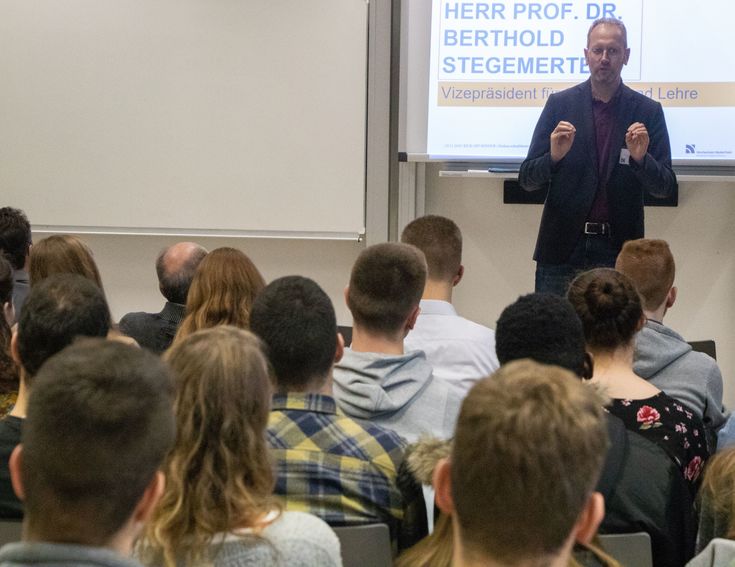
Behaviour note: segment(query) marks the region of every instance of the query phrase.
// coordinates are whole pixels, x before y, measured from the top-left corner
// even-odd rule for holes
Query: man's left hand
[[[630,153],[630,157],[639,163],[642,162],[647,152],[649,141],[649,137],[645,124],[637,122],[630,125],[625,135],[626,147]]]

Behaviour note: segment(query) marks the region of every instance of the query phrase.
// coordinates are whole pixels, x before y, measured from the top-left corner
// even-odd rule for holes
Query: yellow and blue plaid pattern
[[[308,512],[316,515],[332,525],[342,525],[381,522],[389,524],[392,534],[396,534],[403,516],[406,503],[397,484],[398,472],[404,457],[405,441],[394,432],[369,423],[355,420],[339,413],[333,398],[324,395],[291,393],[274,395],[267,435],[277,466],[277,482],[275,492],[284,499],[286,509]]]

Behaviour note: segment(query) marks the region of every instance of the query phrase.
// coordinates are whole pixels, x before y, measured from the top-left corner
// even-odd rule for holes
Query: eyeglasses
[[[617,57],[621,55],[624,50],[614,47],[605,48],[599,47],[594,47],[589,50],[596,58],[602,58],[606,51],[608,58],[612,59]]]

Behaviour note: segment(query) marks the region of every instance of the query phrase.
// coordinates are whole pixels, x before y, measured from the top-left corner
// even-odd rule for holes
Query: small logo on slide
[[[685,147],[685,153],[688,154],[695,154],[696,152],[696,148],[695,144],[686,144]]]

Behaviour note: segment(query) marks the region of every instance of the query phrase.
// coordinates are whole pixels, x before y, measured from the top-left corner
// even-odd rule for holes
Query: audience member
[[[716,361],[706,354],[694,351],[682,336],[663,323],[664,317],[677,300],[677,288],[674,284],[675,274],[675,261],[668,244],[664,240],[640,239],[626,242],[617,258],[615,268],[632,281],[640,296],[646,323],[636,337],[634,363],[634,371],[670,396],[685,403],[702,419],[706,428],[713,432],[721,428],[727,417],[722,401],[723,391],[722,375]]]
[[[349,416],[367,420],[394,430],[411,443],[423,435],[431,435],[443,438],[451,438],[460,405],[460,395],[443,380],[433,376],[431,367],[422,351],[404,352],[404,338],[414,326],[420,310],[419,303],[426,282],[426,264],[422,253],[413,246],[395,243],[384,243],[365,248],[353,267],[348,288],[345,293],[347,304],[353,316],[353,341],[334,371],[334,392],[339,407]]]
[[[495,353],[495,338],[492,330],[458,315],[452,303],[453,288],[462,280],[465,271],[462,262],[462,235],[458,226],[451,220],[441,216],[427,215],[410,222],[402,232],[401,241],[415,246],[425,254],[428,270],[428,274],[420,305],[421,310],[414,327],[405,340],[406,350],[423,350],[433,369],[434,376],[445,380],[465,394],[475,381],[494,372],[499,366]]]
[[[51,275],[62,273],[69,273],[81,275],[93,282],[104,292],[104,288],[100,274],[91,250],[85,242],[76,236],[64,234],[65,235],[53,235],[43,239],[34,245],[30,257],[29,269],[30,285],[34,286]]]
[[[276,392],[273,398],[268,431],[268,439],[277,464],[276,494],[284,497],[286,509],[307,510],[333,525],[368,523],[383,523],[388,525],[399,548],[408,547],[426,534],[426,516],[421,487],[413,481],[404,466],[405,442],[394,432],[366,421],[361,422],[338,413],[332,391],[333,365],[341,359],[344,349],[342,337],[338,335],[334,308],[327,294],[311,279],[291,275],[271,282],[256,298],[251,313],[251,328],[265,343],[272,369]]]
[[[665,567],[684,564],[693,554],[696,528],[690,491],[676,464],[662,448],[633,431],[627,430],[619,418],[606,412],[605,416],[610,445],[596,490],[604,495],[606,514],[599,530],[604,533],[626,533],[644,531],[650,534],[655,567]],[[567,300],[553,294],[535,293],[521,297],[502,312],[496,326],[496,346],[498,358],[503,364],[520,359],[529,358],[540,363],[558,365],[571,371],[581,378],[589,379],[593,372],[593,359],[585,350],[585,339],[582,323]]]
[[[53,274],[78,274],[91,281],[98,286],[104,295],[104,288],[101,277],[92,252],[88,245],[78,237],[71,235],[54,235],[43,239],[33,246],[30,257],[29,272],[31,288]],[[138,346],[134,339],[122,334],[113,323],[108,334],[108,338]]]
[[[188,291],[197,268],[207,253],[206,249],[192,242],[181,242],[168,247],[160,252],[156,260],[156,271],[159,283],[159,290],[166,300],[163,309],[158,313],[135,312],[126,314],[120,321],[120,331],[133,338],[141,346],[160,354],[169,347],[184,316]]]
[[[632,283],[626,276],[610,268],[600,268],[583,273],[574,279],[568,290],[568,298],[583,323],[587,347],[594,358],[594,370],[592,382],[601,385],[612,399],[609,410],[623,421],[627,427],[661,446],[674,460],[694,491],[704,463],[709,455],[704,428],[701,420],[686,404],[672,398],[633,372],[634,337],[644,324],[645,320],[639,296]]]
[[[593,390],[582,385],[569,371],[528,361],[517,361],[502,367],[492,377],[481,380],[471,389],[462,406],[449,459],[440,462],[434,474],[438,507],[453,518],[454,543],[453,565],[457,567],[475,565],[567,565],[575,542],[586,543],[592,539],[604,514],[603,497],[594,490],[608,445],[601,398]]]
[[[31,227],[27,217],[23,211],[10,207],[1,207],[0,212],[0,250],[10,262],[13,269],[13,279],[14,283],[12,300],[16,321],[19,317],[29,289],[28,266],[30,249],[32,245]]]
[[[20,441],[22,425],[26,416],[30,392],[35,389],[34,378],[46,360],[73,342],[78,336],[105,337],[110,329],[109,309],[102,292],[95,284],[80,275],[70,274],[56,274],[33,286],[22,311],[17,330],[11,341],[11,353],[20,367],[20,384],[17,402],[9,415],[0,421],[0,517],[7,518],[23,517],[22,505],[13,492],[10,482],[8,464],[11,452]]]
[[[186,314],[174,339],[174,344],[197,330],[209,328],[219,325],[230,325],[244,329],[248,329],[251,306],[256,296],[265,286],[265,281],[257,268],[246,254],[234,248],[222,247],[212,251],[200,262],[192,281],[186,301]]]
[[[141,554],[150,565],[182,566],[199,565],[256,565],[341,566],[339,543],[334,533],[322,520],[302,512],[281,512],[272,498],[274,480],[265,435],[270,406],[271,390],[266,361],[257,338],[248,332],[230,326],[222,325],[194,333],[175,343],[165,356],[174,373],[177,389],[175,409],[177,429],[176,441],[166,463],[166,489],[148,527]]]
[[[128,559],[136,538],[157,502],[164,485],[163,475],[159,468],[174,439],[174,425],[172,412],[173,390],[167,368],[152,355],[133,347],[97,339],[71,346],[47,362],[38,374],[30,399],[21,444],[14,450],[10,463],[13,486],[26,507],[22,542],[5,545],[0,552],[0,565],[81,565],[111,567],[133,567],[140,564]]]
[[[0,253],[0,306],[2,306],[2,313],[0,313],[0,418],[6,416],[16,402],[19,385],[19,370],[10,353],[11,327],[15,319],[12,302],[13,280],[14,272],[10,263]]]
[[[698,494],[699,512],[699,528],[696,545],[697,552],[701,552],[713,541],[720,539],[735,540],[735,447],[730,447],[719,452],[709,460],[705,469],[702,485]],[[735,543],[731,542],[732,551],[729,555],[727,566],[730,560],[735,559]]]

